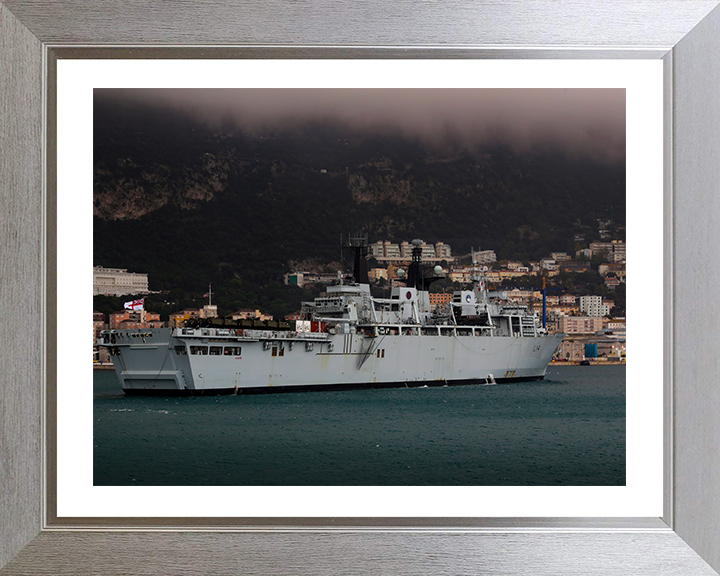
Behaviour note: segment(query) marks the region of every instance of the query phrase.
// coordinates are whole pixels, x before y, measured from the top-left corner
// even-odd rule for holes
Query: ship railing
[[[329,334],[322,332],[302,332],[282,330],[283,331],[251,329],[231,329],[203,328],[199,329],[187,328],[177,328],[174,336],[185,337],[220,338],[240,340],[282,340],[323,341],[329,339]]]

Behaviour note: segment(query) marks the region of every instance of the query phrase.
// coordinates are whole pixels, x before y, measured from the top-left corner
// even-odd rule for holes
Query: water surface
[[[544,381],[509,384],[177,398],[123,396],[113,371],[94,371],[94,485],[596,485],[625,485],[625,366],[551,366]]]

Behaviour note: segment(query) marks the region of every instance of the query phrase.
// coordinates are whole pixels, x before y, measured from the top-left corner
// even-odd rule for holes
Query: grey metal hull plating
[[[118,334],[113,360],[119,380],[126,393],[168,394],[239,393],[245,392],[401,386],[416,386],[540,379],[544,377],[548,364],[563,335],[547,335],[532,337],[463,336],[454,332],[450,335],[390,335],[367,337],[359,333],[331,334],[262,333],[253,337],[228,335],[228,331],[208,329],[188,330],[155,329],[143,331],[144,338],[128,332]]]

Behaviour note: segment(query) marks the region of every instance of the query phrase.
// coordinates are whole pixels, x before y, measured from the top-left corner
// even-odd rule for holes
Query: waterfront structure
[[[128,272],[128,269],[110,268],[105,268],[101,266],[95,266],[93,269],[93,295],[100,295],[116,296],[129,295],[137,295],[150,293],[148,286],[148,275],[143,273]]]
[[[573,339],[565,339],[561,344],[556,355],[556,358],[568,361],[575,362],[583,361],[585,358],[585,341]]]

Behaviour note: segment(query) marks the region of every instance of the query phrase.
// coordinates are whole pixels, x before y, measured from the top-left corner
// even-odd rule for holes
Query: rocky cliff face
[[[104,220],[120,220],[137,219],[170,203],[187,210],[197,208],[200,203],[211,201],[217,193],[226,189],[230,166],[227,160],[221,160],[207,152],[194,163],[181,167],[172,167],[160,164],[142,165],[130,158],[118,158],[114,169],[100,166],[95,168],[94,197],[94,215]]]

